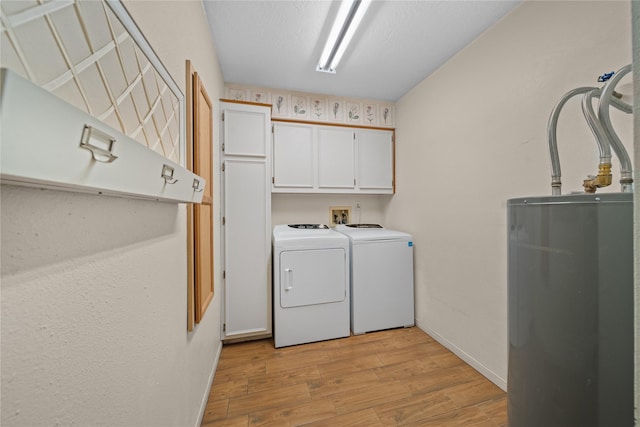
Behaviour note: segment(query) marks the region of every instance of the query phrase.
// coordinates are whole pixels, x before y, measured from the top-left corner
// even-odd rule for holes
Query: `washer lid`
[[[348,240],[346,236],[325,226],[322,228],[295,228],[288,225],[276,225],[273,230],[273,243],[276,245],[285,245],[289,247],[315,246],[320,247],[335,247],[348,246]]]
[[[336,230],[348,236],[353,243],[363,242],[398,240],[411,241],[413,237],[407,233],[383,228],[377,228],[363,227],[365,228],[350,227],[347,225],[337,225]]]

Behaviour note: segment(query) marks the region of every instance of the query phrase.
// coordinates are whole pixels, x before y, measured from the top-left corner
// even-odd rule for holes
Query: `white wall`
[[[548,116],[561,95],[577,86],[597,85],[597,75],[617,69],[631,62],[630,2],[557,1],[553,2],[526,1],[397,102],[397,193],[385,208],[384,221],[388,227],[404,229],[414,234],[415,254],[416,315],[418,325],[451,348],[504,389],[507,376],[507,269],[506,200],[513,197],[550,194],[550,168],[546,132]],[[565,192],[581,189],[582,179],[588,174],[596,174],[598,161],[596,145],[581,115],[578,99],[567,104],[560,119],[558,134]],[[612,113],[614,124],[630,151],[632,136],[631,117]],[[619,86],[621,92],[631,96],[631,77],[627,76]],[[614,164],[614,191],[619,191],[619,166]]]
[[[327,194],[282,194],[273,193],[272,198],[272,222],[274,226],[279,224],[312,223],[330,224],[330,207],[342,206],[351,208],[351,217],[350,222],[365,223],[382,223],[384,206],[391,197],[390,195],[353,195],[337,194],[333,195]],[[356,202],[360,202],[360,209],[356,208]]]
[[[1,186],[1,276],[2,402],[1,425],[7,426],[70,425],[165,426],[195,426],[206,401],[209,383],[220,348],[220,267],[216,258],[216,295],[205,317],[193,333],[186,333],[186,206],[136,200]],[[125,5],[179,86],[184,90],[184,61],[191,58],[213,100],[220,98],[225,89],[201,1],[125,1]],[[219,191],[216,186],[215,203],[219,206]],[[216,238],[216,255],[221,243]]]

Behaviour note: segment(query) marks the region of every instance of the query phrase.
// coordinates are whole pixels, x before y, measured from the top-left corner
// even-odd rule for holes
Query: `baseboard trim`
[[[215,374],[223,346],[221,340],[220,342],[214,360],[211,371],[209,375],[208,384],[207,388],[202,400],[198,418],[195,427],[200,427],[202,423],[212,385]]]
[[[507,381],[464,351],[432,329],[420,322],[416,322],[416,325],[422,330],[459,357],[476,370],[492,382],[503,390],[507,392]]]

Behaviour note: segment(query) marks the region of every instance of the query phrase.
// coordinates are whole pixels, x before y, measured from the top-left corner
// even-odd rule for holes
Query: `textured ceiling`
[[[443,64],[518,4],[519,0],[486,1],[482,0],[467,1],[383,0],[373,1],[334,75],[315,71],[318,60],[339,5],[337,1],[247,1],[203,0],[225,82],[322,94],[395,101]]]

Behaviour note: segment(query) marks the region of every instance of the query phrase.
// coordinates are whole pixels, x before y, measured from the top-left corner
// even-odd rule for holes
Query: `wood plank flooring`
[[[201,426],[364,426],[480,426],[485,427],[506,426],[506,393],[418,328],[414,327],[376,332],[340,339],[276,349],[271,339],[227,345],[223,348]]]

